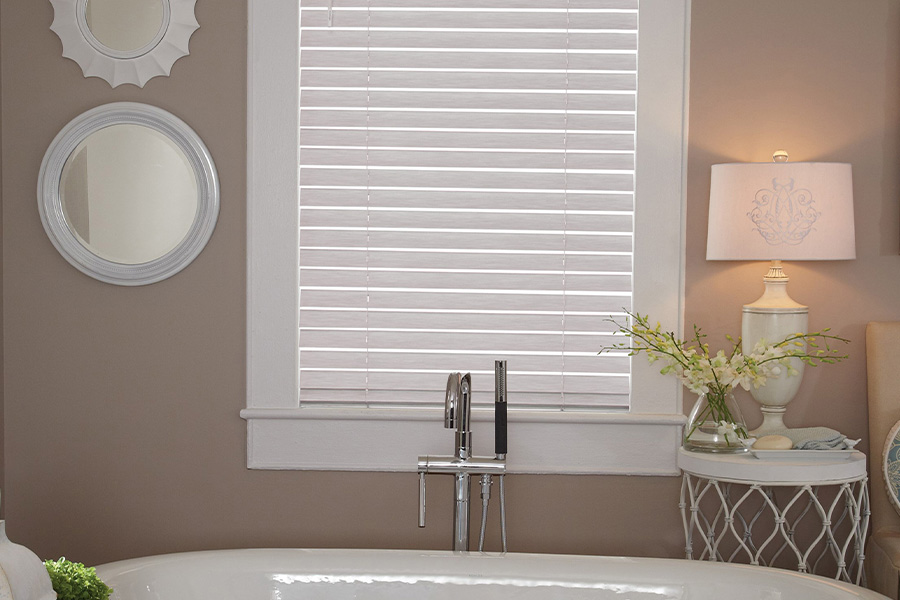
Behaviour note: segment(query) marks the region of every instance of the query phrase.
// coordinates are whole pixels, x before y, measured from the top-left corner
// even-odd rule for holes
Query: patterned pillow
[[[884,445],[883,470],[886,490],[892,504],[897,512],[900,513],[900,420],[891,428]]]

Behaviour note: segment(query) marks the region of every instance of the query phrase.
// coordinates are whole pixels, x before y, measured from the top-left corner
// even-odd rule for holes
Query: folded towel
[[[852,445],[847,443],[846,436],[831,428],[819,426],[820,427],[793,428],[773,431],[768,433],[786,436],[793,442],[793,448],[801,450],[840,450],[852,448]]]

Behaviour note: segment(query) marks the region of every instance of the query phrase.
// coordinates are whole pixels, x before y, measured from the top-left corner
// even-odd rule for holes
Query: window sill
[[[248,467],[252,469],[383,471],[411,472],[416,470],[418,456],[452,454],[453,435],[442,427],[443,411],[439,409],[376,409],[318,408],[254,408],[241,411],[241,415],[248,423]],[[676,453],[680,443],[685,417],[680,414],[635,414],[580,412],[528,411],[509,414],[509,439],[508,468],[511,473],[655,475],[677,475]],[[492,455],[492,410],[473,410],[474,454]]]

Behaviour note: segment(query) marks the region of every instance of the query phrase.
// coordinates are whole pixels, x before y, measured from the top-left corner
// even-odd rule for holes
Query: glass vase
[[[741,441],[748,438],[747,427],[731,388],[719,390],[711,389],[708,393],[701,394],[690,412],[685,430],[684,443],[685,449],[693,451],[719,453],[740,453],[749,450]]]

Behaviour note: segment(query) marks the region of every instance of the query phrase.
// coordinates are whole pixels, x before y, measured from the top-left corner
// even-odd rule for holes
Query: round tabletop
[[[689,451],[681,447],[678,452],[677,463],[679,468],[690,474],[709,479],[739,483],[760,483],[770,485],[837,484],[861,479],[867,477],[866,456],[862,452],[856,451],[841,453],[823,453],[820,458],[811,451],[797,451],[797,457],[772,459],[758,458],[749,452],[738,454],[718,454]]]

